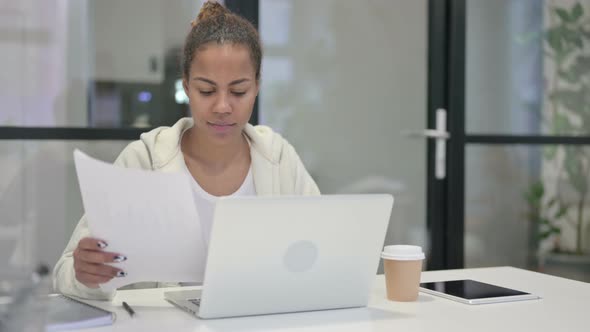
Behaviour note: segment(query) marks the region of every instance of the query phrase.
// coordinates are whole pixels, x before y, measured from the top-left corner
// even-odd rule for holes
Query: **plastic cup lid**
[[[421,260],[425,258],[425,255],[420,246],[408,245],[392,245],[388,246],[385,246],[383,251],[380,256],[385,259],[400,260]]]

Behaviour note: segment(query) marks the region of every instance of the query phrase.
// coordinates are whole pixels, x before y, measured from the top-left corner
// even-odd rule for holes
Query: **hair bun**
[[[229,11],[216,1],[208,1],[205,2],[195,20],[191,21],[191,26],[194,27],[198,22],[206,20],[212,18],[225,15]]]

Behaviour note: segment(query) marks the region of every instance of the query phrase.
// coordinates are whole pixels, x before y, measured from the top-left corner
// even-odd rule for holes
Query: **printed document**
[[[105,251],[119,253],[127,257],[127,261],[111,264],[120,268],[128,274],[124,277],[114,278],[109,282],[100,286],[102,290],[109,291],[133,283],[146,281],[167,282],[203,282],[206,258],[206,248],[187,173],[168,173],[118,167],[92,158],[77,149],[73,154],[85,211],[92,237],[103,239],[109,244]]]

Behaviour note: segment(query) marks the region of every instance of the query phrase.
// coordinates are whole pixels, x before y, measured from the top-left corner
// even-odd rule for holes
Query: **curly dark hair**
[[[184,78],[188,78],[192,61],[201,47],[212,42],[219,44],[223,44],[227,43],[244,45],[248,47],[250,52],[250,56],[255,69],[256,80],[260,79],[262,52],[260,37],[255,27],[245,19],[227,9],[217,2],[208,1],[202,7],[196,19],[191,22],[192,27],[185,40],[181,63]]]

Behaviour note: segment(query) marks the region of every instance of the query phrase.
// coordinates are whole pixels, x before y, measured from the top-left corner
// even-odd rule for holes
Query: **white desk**
[[[349,309],[212,320],[201,320],[172,306],[163,299],[163,292],[174,288],[119,291],[113,302],[88,301],[95,305],[117,312],[117,320],[113,326],[82,330],[87,331],[192,331],[337,331],[341,332],[380,331],[456,331],[533,331],[537,332],[546,331],[590,331],[590,284],[551,276],[509,267],[489,268],[424,272],[422,281],[447,280],[469,278],[525,291],[542,296],[541,300],[481,305],[467,305],[421,293],[417,302],[407,303],[386,301],[383,276],[377,276],[368,308]],[[127,301],[138,313],[133,319],[120,306],[121,301]]]

